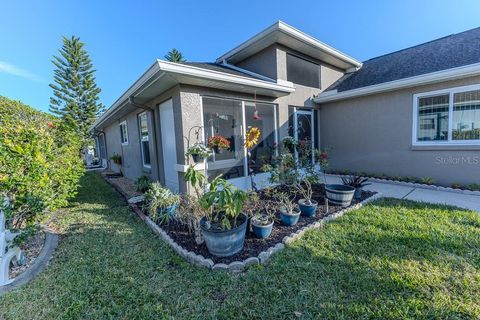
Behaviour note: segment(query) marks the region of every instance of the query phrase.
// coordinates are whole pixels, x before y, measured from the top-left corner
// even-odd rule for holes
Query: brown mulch
[[[16,277],[25,271],[32,265],[42,249],[45,242],[45,232],[39,232],[34,236],[29,238],[24,244],[20,245],[20,249],[24,252],[25,256],[25,262],[23,265],[19,266],[15,264],[10,268],[9,275],[10,278],[14,278]]]
[[[143,193],[140,192],[136,190],[135,182],[129,179],[122,176],[108,176],[110,177],[106,177],[110,183],[114,185],[117,188],[121,190],[121,193],[125,195],[129,199],[133,197],[142,195]]]
[[[318,201],[317,214],[312,217],[307,217],[301,216],[297,224],[293,226],[286,226],[282,225],[277,214],[273,229],[271,235],[266,239],[259,239],[251,232],[247,232],[244,247],[242,251],[235,255],[221,258],[211,255],[204,243],[199,245],[195,241],[195,237],[185,226],[175,221],[171,222],[170,224],[161,226],[169,235],[173,240],[187,250],[211,259],[216,263],[223,263],[227,264],[236,261],[241,261],[251,257],[256,257],[262,252],[282,241],[284,237],[300,229],[342,209],[342,207],[329,205],[329,213],[326,213],[324,194],[324,189],[323,185],[314,185],[314,200]],[[352,206],[374,195],[376,192],[363,191],[361,199],[353,199],[351,206]],[[261,200],[270,200],[269,197],[262,192],[258,192]]]

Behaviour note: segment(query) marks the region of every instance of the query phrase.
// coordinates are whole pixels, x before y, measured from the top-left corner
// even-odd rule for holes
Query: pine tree
[[[174,48],[170,51],[164,56],[167,61],[176,62],[186,62],[186,60],[183,56],[181,52]]]
[[[95,70],[87,52],[84,47],[84,43],[77,37],[73,36],[70,38],[63,37],[63,46],[59,50],[60,56],[54,56],[52,62],[55,66],[54,75],[54,83],[49,85],[53,90],[53,97],[50,98],[50,111],[64,120],[81,138],[84,146],[88,144],[91,136],[89,130],[98,115],[104,110],[104,106],[99,102],[99,95],[101,88],[97,87],[94,74]]]

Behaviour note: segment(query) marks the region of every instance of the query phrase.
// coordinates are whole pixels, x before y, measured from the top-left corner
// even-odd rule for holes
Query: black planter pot
[[[197,163],[203,162],[204,159],[205,158],[197,154],[193,154],[191,155],[194,162]]]
[[[229,230],[214,230],[206,228],[206,223],[207,221],[205,217],[201,219],[200,224],[204,239],[209,252],[213,255],[220,257],[226,257],[231,256],[239,252],[243,249],[247,226],[247,216],[243,214],[239,218],[241,224],[236,227]]]

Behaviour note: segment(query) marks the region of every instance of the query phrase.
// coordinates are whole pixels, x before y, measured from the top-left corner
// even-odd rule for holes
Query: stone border
[[[291,243],[304,235],[306,231],[323,227],[326,222],[334,220],[342,216],[348,212],[359,208],[368,203],[383,197],[379,192],[372,196],[352,206],[343,209],[306,226],[289,235],[284,237],[282,241],[262,252],[257,257],[250,257],[242,261],[234,261],[229,264],[219,263],[214,263],[212,259],[206,258],[202,255],[199,255],[192,251],[188,251],[174,241],[162,228],[152,221],[149,217],[145,215],[137,205],[133,203],[130,204],[130,208],[146,223],[148,227],[175,251],[179,255],[188,262],[194,265],[208,268],[214,270],[223,270],[235,273],[245,271],[249,266],[261,264],[264,265],[268,263],[272,255],[284,249],[286,245]]]
[[[0,296],[1,296],[8,292],[18,288],[26,284],[39,274],[48,264],[52,257],[55,250],[58,245],[58,241],[59,239],[58,235],[48,231],[45,231],[46,235],[44,244],[42,249],[31,266],[25,271],[15,278],[14,281],[9,284],[0,287]]]
[[[410,187],[427,189],[439,191],[443,191],[461,194],[469,195],[473,195],[480,196],[480,191],[473,191],[469,190],[446,187],[435,185],[430,185],[418,183],[409,182],[401,181],[390,179],[385,179],[365,177],[369,179],[369,181],[382,183],[395,185],[406,186]],[[349,175],[333,174],[327,174],[327,176],[337,177],[341,178]]]

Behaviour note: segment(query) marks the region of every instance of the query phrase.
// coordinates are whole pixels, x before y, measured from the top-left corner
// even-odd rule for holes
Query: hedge
[[[38,111],[20,102],[0,96],[0,194],[8,195],[11,200],[11,207],[7,211],[9,215],[7,221],[12,228],[23,228],[37,224],[45,217],[45,213],[67,205],[69,200],[76,194],[78,182],[84,171],[83,164],[80,157],[81,140],[57,118],[49,114]]]

